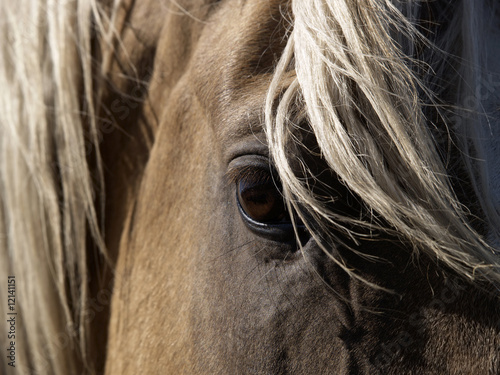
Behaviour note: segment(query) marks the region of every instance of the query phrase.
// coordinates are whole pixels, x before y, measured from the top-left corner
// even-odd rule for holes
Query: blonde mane
[[[416,21],[427,1],[393,2],[385,0],[337,0],[331,3],[320,0],[302,1],[292,1],[293,29],[271,85],[266,106],[266,127],[268,143],[288,202],[299,215],[325,252],[343,242],[335,232],[347,233],[355,242],[359,235],[351,227],[379,230],[396,234],[412,247],[416,255],[423,252],[472,281],[481,278],[497,283],[500,279],[498,254],[469,223],[467,208],[460,203],[453,190],[450,176],[438,151],[439,142],[428,128],[435,126],[453,134],[463,154],[463,161],[484,212],[485,224],[497,231],[500,225],[498,208],[492,206],[485,161],[473,161],[483,156],[479,133],[480,123],[487,120],[484,114],[465,110],[464,99],[475,96],[483,66],[483,37],[485,33],[486,1],[463,1],[450,11],[449,31],[440,39],[432,42],[424,37]],[[303,118],[297,118],[297,112],[305,117],[316,138],[322,156],[344,185],[361,199],[367,211],[375,214],[364,220],[344,216],[328,208],[328,204],[313,194],[306,179],[300,178],[293,169],[293,151],[303,147],[295,135]],[[440,90],[456,90],[456,95],[446,104],[433,89],[440,86]],[[439,80],[450,67],[457,70],[445,88]],[[414,58],[418,45],[433,52],[424,60]],[[429,105],[439,114],[439,125],[426,115]],[[461,115],[458,123],[452,123],[447,119],[450,108]],[[296,77],[288,87],[282,86],[294,68]],[[333,259],[352,276],[358,276],[340,260]],[[423,79],[417,72],[423,68],[429,73]],[[274,99],[281,96],[277,109]],[[305,173],[315,178],[306,168]]]
[[[442,104],[434,95],[435,82],[418,76],[417,70],[432,67],[438,79],[446,66],[435,61],[452,55],[459,81],[453,109],[464,121],[452,124],[442,115],[439,126],[447,125],[463,153],[463,161],[484,212],[484,221],[491,228],[500,228],[499,209],[491,205],[487,168],[472,157],[483,157],[476,124],[487,120],[482,114],[465,112],[464,100],[472,95],[481,76],[484,24],[481,20],[488,5],[487,1],[461,1],[450,22],[449,33],[431,45],[414,25],[425,1],[392,2],[385,0],[292,0],[293,28],[271,84],[266,109],[266,125],[269,147],[281,179],[288,204],[296,210],[326,252],[340,240],[333,233],[340,231],[357,238],[351,226],[396,233],[418,253],[425,253],[469,279],[481,278],[497,283],[500,279],[498,254],[469,223],[468,214],[455,195],[425,114],[425,106]],[[19,319],[16,329],[16,370],[21,373],[62,374],[95,373],[91,361],[87,356],[88,312],[88,239],[104,252],[96,195],[103,192],[96,119],[99,107],[99,79],[102,75],[92,60],[93,37],[111,45],[113,16],[121,1],[116,0],[111,10],[103,11],[97,0],[48,0],[11,2],[4,0],[0,2],[3,16],[0,67],[0,241],[0,280],[5,282],[10,274],[16,277],[16,309]],[[294,135],[298,125],[305,118],[316,137],[322,156],[344,184],[362,200],[368,211],[376,213],[382,220],[376,221],[349,218],[332,211],[295,173],[288,150],[298,147]],[[437,51],[426,61],[417,61],[411,56],[416,45]],[[7,316],[7,288],[0,288],[2,317]],[[294,69],[296,78],[285,88],[282,82]],[[335,259],[351,275],[359,277],[339,259]],[[7,370],[8,359],[3,355],[0,367]],[[97,160],[96,167],[89,164],[89,152]],[[2,318],[1,331],[6,332],[6,321]],[[281,98],[276,109],[274,100],[279,94]],[[105,67],[107,56],[103,55],[101,65]]]
[[[87,160],[91,151],[99,161],[95,115],[96,108],[91,55],[91,43],[93,23],[99,28],[103,21],[96,1],[46,1],[1,2],[2,30],[0,69],[0,110],[2,114],[0,129],[0,199],[1,279],[6,281],[8,275],[16,276],[16,309],[18,320],[16,328],[16,371],[20,373],[76,374],[81,372],[86,361],[87,302],[88,296],[87,245],[88,231],[99,248],[103,249],[95,204],[95,186]],[[1,367],[7,369],[9,360],[2,354]],[[7,301],[6,289],[2,288],[1,299]],[[7,305],[2,303],[2,315],[7,316]],[[5,320],[2,318],[2,332],[6,332]],[[89,366],[85,372],[94,372]]]

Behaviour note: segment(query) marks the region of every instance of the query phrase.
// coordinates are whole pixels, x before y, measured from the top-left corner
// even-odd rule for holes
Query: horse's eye
[[[308,234],[300,220],[295,218],[296,228],[292,223],[292,218],[286,207],[278,177],[269,167],[269,160],[253,157],[242,157],[242,159],[235,159],[228,175],[232,181],[236,183],[236,196],[239,210],[245,224],[252,232],[270,240],[288,243],[295,243],[296,237],[296,230],[302,242],[307,241]]]
[[[254,173],[243,177],[237,182],[238,198],[241,207],[246,215],[251,219],[257,222],[264,223],[281,223],[289,220],[288,214],[285,207],[282,195],[272,178],[269,172],[265,171],[258,171]]]

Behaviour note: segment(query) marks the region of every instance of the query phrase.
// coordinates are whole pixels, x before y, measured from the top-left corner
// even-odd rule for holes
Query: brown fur
[[[237,147],[266,154],[262,129],[262,111],[272,69],[282,50],[286,9],[279,1],[184,1],[181,7],[169,2],[144,1],[127,3],[121,33],[128,55],[118,49],[109,73],[113,86],[105,101],[111,109],[114,101],[124,100],[137,80],[146,80],[143,94],[123,119],[119,111],[112,117],[117,129],[105,137],[102,148],[106,177],[106,240],[113,258],[117,259],[106,360],[106,374],[162,373],[167,374],[286,374],[355,373],[376,374],[489,374],[499,370],[500,312],[497,298],[442,270],[425,257],[417,261],[393,239],[360,242],[358,249],[390,261],[374,263],[349,254],[346,261],[369,281],[395,291],[393,296],[349,277],[337,266],[333,265],[312,240],[305,245],[303,257],[295,248],[261,239],[246,230],[235,207],[233,187],[224,181],[227,164]],[[101,334],[106,318],[93,328]]]
[[[86,0],[72,1],[22,0],[19,6],[1,0],[3,38],[0,47],[0,280],[16,275],[16,369],[6,355],[0,356],[0,373],[88,374],[497,374],[500,370],[500,324],[498,238],[500,181],[495,172],[498,164],[500,73],[496,65],[498,27],[492,21],[499,16],[491,0],[386,1],[382,0]],[[256,183],[264,194],[244,206],[242,189]],[[1,313],[7,315],[9,290],[0,287]],[[243,207],[258,207],[259,224]],[[268,202],[278,202],[279,220],[275,215]],[[2,318],[0,332],[11,325]],[[485,12],[492,19],[482,24]]]

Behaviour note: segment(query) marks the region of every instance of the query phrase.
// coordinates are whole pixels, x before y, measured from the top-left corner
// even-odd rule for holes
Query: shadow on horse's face
[[[386,373],[395,374],[447,373],[462,368],[464,372],[489,368],[483,359],[491,354],[476,340],[494,329],[484,316],[472,321],[469,305],[480,303],[471,296],[472,289],[451,277],[447,279],[427,259],[414,260],[396,239],[359,242],[358,250],[388,260],[371,262],[346,251],[343,258],[367,280],[397,292],[391,294],[371,287],[347,275],[326,256],[313,240],[304,236],[302,254],[286,223],[274,184],[264,183],[273,174],[262,126],[264,105],[273,67],[284,47],[287,8],[278,1],[230,1],[178,6],[149,1],[135,3],[121,35],[129,56],[118,56],[112,77],[118,89],[128,89],[120,74],[127,73],[127,59],[139,68],[138,74],[149,81],[146,99],[138,105],[115,106],[114,116],[125,132],[110,134],[108,143],[121,145],[104,150],[104,162],[114,167],[108,170],[108,246],[119,254],[109,333],[107,373],[115,373],[294,374]],[[248,185],[258,192],[247,200],[238,191]],[[262,217],[266,225],[257,225],[244,215]],[[487,312],[489,302],[481,302]]]

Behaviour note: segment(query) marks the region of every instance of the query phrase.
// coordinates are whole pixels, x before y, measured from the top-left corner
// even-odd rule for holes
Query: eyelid
[[[256,184],[265,184],[273,181],[271,173],[268,169],[252,166],[242,166],[229,169],[226,175],[229,183],[237,183],[243,180],[252,180]]]
[[[256,183],[260,183],[262,184],[275,181],[277,176],[268,158],[258,155],[243,155],[245,156],[240,156],[232,160],[229,164],[228,170],[225,175],[228,184],[233,184],[245,179],[251,179]]]

